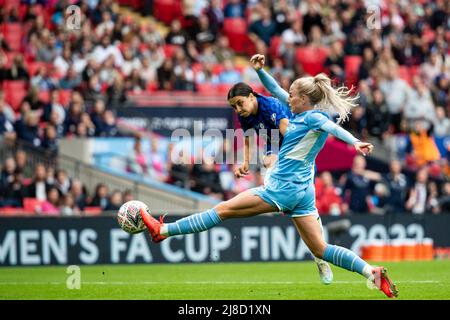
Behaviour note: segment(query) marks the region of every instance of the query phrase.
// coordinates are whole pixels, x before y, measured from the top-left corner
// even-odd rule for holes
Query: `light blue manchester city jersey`
[[[328,133],[320,129],[325,122],[329,121],[329,114],[318,110],[309,110],[299,114],[294,114],[289,120],[289,125],[284,136],[283,144],[280,150],[279,157],[271,174],[269,179],[276,179],[300,184],[312,182],[314,171],[314,165],[316,157],[324,145],[328,136]]]

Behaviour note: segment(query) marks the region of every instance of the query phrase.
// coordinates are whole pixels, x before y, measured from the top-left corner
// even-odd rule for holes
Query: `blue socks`
[[[204,212],[195,214],[189,216],[176,221],[176,222],[167,224],[167,235],[170,236],[202,232],[211,228],[222,222],[215,209],[211,209]]]
[[[353,272],[357,272],[367,277],[367,270],[371,269],[370,265],[355,254],[351,251],[345,248],[338,246],[332,245],[328,245],[325,250],[322,259],[335,265],[343,268]]]

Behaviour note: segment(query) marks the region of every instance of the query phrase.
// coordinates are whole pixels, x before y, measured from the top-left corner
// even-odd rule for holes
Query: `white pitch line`
[[[111,281],[112,282],[88,281],[81,281],[82,285],[129,285],[181,285],[185,284],[188,285],[195,285],[202,284],[206,285],[211,284],[227,284],[234,285],[232,284],[256,285],[271,284],[286,285],[317,284],[317,281],[274,281],[270,282],[246,281],[241,282],[237,281],[183,281],[177,282],[155,281],[129,282]],[[67,283],[61,282],[0,282],[0,286],[5,285],[64,285]],[[409,280],[404,281],[398,281],[395,283],[429,284],[433,284],[440,283],[440,281],[428,280]],[[335,281],[332,283],[339,284],[343,284],[364,283],[364,281]]]

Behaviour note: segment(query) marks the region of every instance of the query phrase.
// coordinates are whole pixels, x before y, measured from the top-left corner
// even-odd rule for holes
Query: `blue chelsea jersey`
[[[328,136],[328,133],[320,129],[324,123],[330,119],[327,113],[317,110],[309,110],[299,114],[295,114],[289,119],[290,123],[284,136],[284,140],[279,155],[279,157],[271,174],[270,178],[287,181],[295,183],[311,183],[314,176],[314,165],[316,157],[324,145]]]
[[[256,98],[258,102],[258,111],[256,115],[252,115],[245,117],[238,116],[242,129],[245,131],[253,128],[260,137],[261,130],[265,130],[266,135],[262,137],[266,139],[267,151],[271,151],[271,141],[277,137],[272,137],[271,130],[274,129],[279,129],[280,120],[285,118],[288,119],[292,117],[292,114],[288,106],[284,104],[276,98],[263,96],[258,94]],[[272,141],[276,144],[278,142],[278,146],[281,146],[283,139],[280,133],[278,141]]]

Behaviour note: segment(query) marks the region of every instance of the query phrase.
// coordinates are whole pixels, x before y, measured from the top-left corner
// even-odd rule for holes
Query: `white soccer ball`
[[[121,206],[118,212],[117,220],[121,228],[125,231],[131,234],[136,234],[141,232],[145,230],[146,226],[142,220],[140,213],[140,209],[143,208],[149,213],[149,207],[144,203],[136,200],[132,200],[125,203]]]

